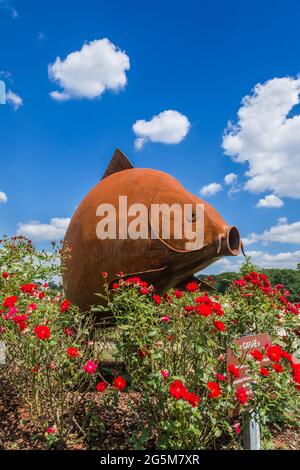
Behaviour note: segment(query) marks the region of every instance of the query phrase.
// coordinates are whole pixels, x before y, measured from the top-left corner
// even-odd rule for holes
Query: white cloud
[[[242,185],[238,184],[238,176],[234,173],[230,173],[226,175],[225,174],[224,181],[225,185],[230,186],[228,193],[229,197],[231,198],[237,193],[241,191],[242,187]]]
[[[11,17],[15,19],[18,18],[19,15],[15,8],[12,5],[10,0],[0,0],[0,8],[7,11],[11,16]]]
[[[208,197],[211,196],[213,196],[222,190],[222,188],[221,184],[217,183],[214,182],[207,185],[205,185],[199,190],[200,195]]]
[[[12,75],[9,71],[1,70],[0,73],[0,77],[6,78],[7,79],[11,79]]]
[[[300,198],[300,114],[290,116],[290,112],[299,103],[300,83],[300,78],[285,77],[283,78],[275,78],[262,84],[257,84],[254,89],[253,94],[244,98],[241,107],[238,112],[238,120],[236,125],[229,123],[224,135],[222,144],[225,154],[229,156],[235,161],[241,163],[248,163],[249,169],[246,174],[248,178],[244,189],[257,193],[271,190],[278,196],[285,197]]]
[[[127,82],[126,71],[130,69],[129,57],[106,38],[102,39],[96,40],[84,44],[80,50],[71,53],[63,60],[58,56],[54,63],[48,65],[48,74],[50,79],[57,82],[61,87],[63,91],[55,91],[50,93],[51,97],[56,100],[68,100],[72,98],[86,98],[91,99],[99,97],[107,90],[116,91],[125,87]]]
[[[265,244],[269,244],[273,242],[283,243],[287,243],[300,244],[300,221],[288,224],[286,218],[280,218],[277,225],[270,228],[266,230],[260,234],[253,233],[248,236],[248,238],[244,239],[244,244],[249,245],[259,241],[263,242]]]
[[[43,31],[41,31],[37,34],[39,35],[37,36],[40,41],[43,41],[47,39],[46,36]]]
[[[37,241],[58,240],[63,238],[70,221],[70,218],[52,218],[49,224],[43,224],[38,221],[32,221],[25,223],[18,223],[17,235],[22,235],[30,239]]]
[[[0,203],[6,203],[8,199],[6,194],[4,192],[0,191]]]
[[[152,117],[152,119],[148,121],[144,120],[137,120],[133,125],[133,130],[137,137],[135,141],[135,146],[137,150],[140,150],[147,141],[164,143],[167,144],[177,144],[181,142],[189,132],[191,125],[187,117],[176,110],[166,110]]]
[[[50,92],[50,95],[54,100],[59,101],[66,101],[70,99],[70,95],[67,93],[57,91],[54,91]]]
[[[23,104],[23,99],[18,95],[12,91],[10,90],[8,90],[6,94],[6,101],[12,105],[15,110],[19,109]]]
[[[279,208],[283,206],[284,204],[284,202],[278,197],[272,194],[270,195],[268,195],[263,198],[259,200],[255,207],[260,208]]]
[[[271,254],[266,252],[260,251],[246,251],[246,254],[250,256],[254,264],[261,268],[271,268],[292,269],[296,269],[297,265],[300,261],[300,250],[292,252],[283,252],[275,254]],[[238,271],[243,262],[245,258],[241,256],[236,257],[227,257],[223,258],[212,265],[203,272],[206,274],[215,274],[225,272],[234,272]]]
[[[231,185],[235,183],[236,183],[237,179],[238,178],[236,174],[233,173],[229,173],[231,174],[228,174],[224,177],[224,181],[226,185]]]
[[[279,225],[280,224],[286,224],[288,221],[287,217],[281,217],[277,219]]]
[[[255,235],[257,235],[253,233],[248,236],[250,237],[243,237],[242,239],[244,246],[248,246],[257,242],[258,240],[253,236]]]

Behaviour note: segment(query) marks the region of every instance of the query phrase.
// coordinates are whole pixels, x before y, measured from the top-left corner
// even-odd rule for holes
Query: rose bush
[[[120,397],[127,397],[127,404],[136,419],[137,427],[126,446],[137,448],[184,449],[225,448],[241,448],[243,417],[235,413],[238,409],[246,419],[254,413],[263,426],[269,422],[285,422],[297,418],[295,411],[299,406],[300,368],[297,362],[297,353],[299,346],[299,305],[289,301],[289,294],[282,284],[272,287],[267,278],[248,262],[242,267],[240,279],[235,281],[225,295],[218,296],[216,292],[201,292],[197,282],[188,283],[185,290],[173,289],[163,296],[157,295],[152,286],[138,277],[121,278],[108,290],[106,273],[99,273],[99,284],[105,282],[107,307],[94,307],[93,312],[83,314],[65,298],[60,290],[52,286],[53,277],[60,274],[59,257],[69,256],[54,246],[51,253],[35,250],[31,242],[21,237],[4,238],[0,243],[0,339],[6,344],[6,363],[0,366],[0,374],[5,375],[19,395],[26,403],[37,431],[44,433],[49,446],[65,443],[68,436],[75,431],[84,439],[91,433],[102,433],[104,425],[99,407],[94,403],[94,398],[101,396],[103,409],[114,410]],[[273,343],[254,351],[241,361],[250,370],[251,390],[244,386],[233,387],[231,379],[239,379],[240,368],[232,365],[227,368],[226,353],[229,347],[238,355],[235,339],[244,334],[270,333]],[[119,367],[107,369],[102,358],[102,349],[108,337],[116,350],[112,359]],[[77,418],[82,401],[87,408],[85,419],[78,425]],[[113,313],[115,321],[112,327],[105,319],[106,311]],[[100,314],[101,320],[93,321],[94,314]],[[101,322],[105,323],[106,328],[101,328]]]
[[[89,386],[90,379],[83,365],[94,353],[90,339],[91,328],[89,323],[78,310],[56,290],[51,289],[44,280],[58,275],[60,271],[59,263],[60,251],[55,246],[51,253],[36,251],[31,242],[21,237],[14,237],[13,239],[5,238],[1,240],[0,257],[0,339],[6,344],[6,360],[4,365],[0,366],[1,371],[28,405],[31,419],[38,431],[52,430],[45,433],[52,444],[57,440],[64,442],[79,402],[73,394],[75,389]]]
[[[200,292],[197,282],[188,283],[185,291],[173,290],[161,297],[156,294],[152,287],[136,276],[114,284],[113,295],[108,295],[108,307],[114,314],[117,324],[117,335],[118,358],[124,362],[130,378],[130,389],[139,391],[141,398],[135,405],[135,410],[140,418],[141,428],[135,437],[135,444],[142,447],[154,442],[156,447],[165,449],[192,448],[197,449],[218,446],[241,446],[242,415],[230,418],[238,406],[245,419],[254,414],[263,426],[269,421],[280,421],[293,416],[295,404],[299,404],[299,370],[296,364],[296,354],[299,347],[299,305],[293,305],[288,300],[288,294],[282,285],[272,288],[264,274],[256,272],[249,262],[243,266],[240,280],[235,282],[225,296]],[[254,351],[241,361],[247,366],[252,382],[252,392],[243,385],[237,389],[230,384],[229,377],[240,378],[239,368],[232,366],[226,369],[226,354],[228,347],[237,352],[234,340],[242,335],[266,332],[272,337],[273,345],[265,345],[262,351]],[[272,362],[271,366],[263,367],[263,358],[267,358]]]

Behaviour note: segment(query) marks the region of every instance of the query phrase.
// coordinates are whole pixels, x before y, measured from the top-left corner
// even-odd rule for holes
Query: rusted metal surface
[[[65,242],[72,252],[66,263],[66,270],[63,276],[64,289],[68,298],[82,310],[87,310],[91,305],[100,302],[95,293],[101,291],[103,282],[101,275],[104,271],[108,273],[108,282],[113,282],[120,270],[126,276],[135,274],[152,283],[156,288],[157,292],[162,293],[175,286],[224,256],[237,256],[242,246],[238,229],[227,224],[214,208],[204,201],[190,193],[173,177],[161,171],[150,169],[134,168],[120,150],[116,150],[103,178],[82,201],[72,218],[65,237]],[[176,239],[171,231],[169,240],[157,239],[109,239],[101,240],[97,237],[96,228],[99,219],[96,215],[97,206],[106,202],[118,208],[119,195],[128,197],[128,206],[139,202],[149,208],[151,204],[185,204],[204,204],[204,246],[200,249],[187,251],[185,248],[186,238]],[[149,218],[149,231],[152,231],[151,218]],[[117,226],[119,215],[117,212]]]

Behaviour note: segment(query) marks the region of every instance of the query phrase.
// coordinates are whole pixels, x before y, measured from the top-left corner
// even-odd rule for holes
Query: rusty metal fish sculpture
[[[164,172],[152,169],[135,168],[123,153],[117,148],[101,180],[82,201],[72,218],[65,236],[64,243],[70,250],[70,256],[65,262],[65,271],[63,275],[63,284],[67,297],[83,311],[88,310],[91,305],[99,303],[99,298],[94,294],[101,291],[103,282],[101,273],[106,271],[109,284],[118,278],[117,273],[123,272],[123,277],[138,276],[154,285],[158,293],[164,293],[170,288],[183,283],[196,273],[224,256],[237,256],[242,248],[239,232],[236,227],[228,225],[213,207],[201,199],[188,192],[175,178]],[[173,207],[181,208],[183,216],[188,218],[192,228],[197,228],[197,220],[201,219],[202,236],[196,244],[190,243],[191,239],[183,230],[182,236],[178,236],[178,230],[185,220],[175,223],[172,209],[169,213],[172,224],[166,237],[163,232],[164,212],[160,213],[159,219],[154,221],[152,207],[163,206],[167,210]],[[139,236],[127,236],[130,231],[124,234],[124,221],[130,229],[130,222],[137,229],[138,222],[136,214],[147,208],[146,232],[144,227]],[[109,226],[110,222],[112,231],[115,236],[112,238],[99,233],[99,227]],[[115,220],[109,220],[105,214],[110,207],[115,208]],[[124,214],[120,207],[120,198],[126,198],[127,209],[131,208]],[[198,207],[203,207],[202,215],[198,213]],[[187,216],[185,212],[186,205],[189,209]]]

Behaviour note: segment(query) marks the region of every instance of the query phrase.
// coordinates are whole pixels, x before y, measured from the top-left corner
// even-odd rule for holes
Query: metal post
[[[243,446],[245,450],[260,450],[261,448],[260,435],[260,427],[258,422],[256,421],[254,416],[250,417],[249,415],[243,415]]]
[[[0,341],[0,365],[3,364],[5,364],[6,354],[6,350],[5,343],[2,341]]]

